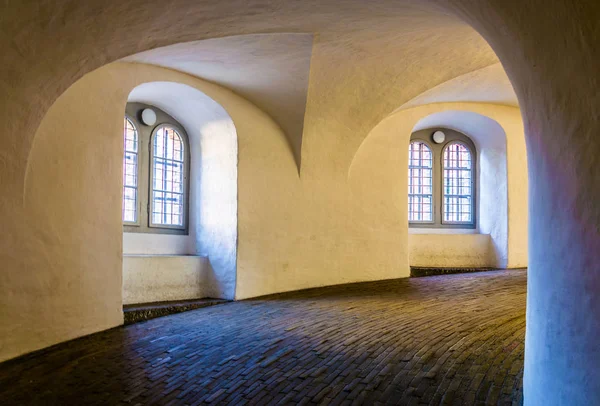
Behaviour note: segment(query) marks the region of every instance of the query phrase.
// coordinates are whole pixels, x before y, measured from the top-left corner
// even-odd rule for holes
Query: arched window
[[[123,178],[123,223],[125,232],[175,234],[188,234],[188,199],[190,156],[187,135],[181,125],[165,112],[153,106],[133,102],[127,104],[126,111],[124,139],[125,147]],[[143,121],[141,113],[146,109],[153,109],[157,120],[151,124]]]
[[[431,222],[433,219],[432,213],[433,199],[433,159],[431,150],[423,141],[412,141],[409,147],[409,173],[408,184],[409,192],[408,197],[409,217],[409,221],[414,222]]]
[[[155,132],[152,144],[152,165],[151,218],[151,225],[182,227],[184,223],[184,189],[185,149],[183,141],[177,130],[169,126],[161,126]]]
[[[453,130],[441,128],[416,131],[411,137],[409,148],[408,211],[409,227],[457,228],[476,228],[476,166],[477,155],[475,146],[471,140],[465,135]]]
[[[122,214],[123,223],[137,223],[138,219],[138,135],[136,127],[129,118],[125,117],[124,122],[124,146],[123,169],[123,191]]]
[[[443,221],[447,223],[456,223],[471,224],[473,220],[473,178],[472,155],[468,147],[462,143],[458,142],[451,142],[444,148],[443,159]]]

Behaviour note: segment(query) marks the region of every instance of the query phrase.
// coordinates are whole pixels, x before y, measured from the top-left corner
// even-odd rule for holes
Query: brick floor
[[[521,404],[525,317],[526,273],[522,271],[498,271],[473,274],[451,275],[357,284],[312,290],[225,304],[173,315],[107,331],[56,346],[37,354],[0,364],[0,404],[115,405],[186,404],[193,405],[206,403],[241,405],[296,404],[367,405],[472,404]]]

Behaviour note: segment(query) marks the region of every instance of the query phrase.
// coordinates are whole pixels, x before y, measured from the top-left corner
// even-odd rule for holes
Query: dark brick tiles
[[[255,300],[240,301],[177,314],[107,331],[55,346],[42,352],[0,364],[0,405],[50,404],[71,405],[95,404],[100,405],[204,404],[259,405],[297,404],[356,405],[521,404],[525,317],[526,271],[494,271],[490,272],[355,284],[276,295]]]

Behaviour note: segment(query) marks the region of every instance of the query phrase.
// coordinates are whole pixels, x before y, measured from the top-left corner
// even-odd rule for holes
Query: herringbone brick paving
[[[0,364],[0,405],[48,404],[75,405],[227,404],[242,405],[311,404],[356,405],[521,404],[525,317],[526,271],[497,271],[491,272],[365,283],[317,289],[219,305],[118,328],[59,345],[37,354]]]

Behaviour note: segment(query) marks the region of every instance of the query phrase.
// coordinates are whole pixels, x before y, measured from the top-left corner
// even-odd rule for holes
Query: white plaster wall
[[[236,130],[230,118],[221,107],[211,120],[207,120],[200,129],[200,137],[195,139],[191,146],[194,153],[199,159],[201,165],[195,165],[192,170],[192,177],[194,184],[190,203],[192,208],[190,233],[195,242],[197,254],[208,256],[212,266],[211,281],[212,297],[234,299],[237,273],[237,228],[238,224],[237,175],[238,148]]]
[[[51,246],[70,255],[57,255],[53,267],[61,274],[59,288],[42,290],[53,294],[46,303],[60,323],[50,323],[37,312],[26,312],[31,333],[3,334],[10,356],[122,323],[122,255],[121,192],[122,116],[130,91],[140,85],[151,82],[175,82],[195,88],[222,106],[235,124],[238,139],[237,240],[228,237],[227,241],[237,245],[237,275],[235,279],[235,295],[238,299],[283,291],[341,283],[404,277],[409,275],[409,248],[406,212],[406,177],[397,173],[406,173],[408,137],[419,119],[443,109],[473,109],[496,120],[505,128],[504,122],[518,116],[518,109],[489,105],[432,105],[400,112],[401,117],[384,120],[371,131],[362,144],[352,146],[328,136],[328,129],[316,115],[305,123],[305,131],[312,136],[303,143],[303,170],[301,178],[286,138],[279,126],[258,108],[230,91],[191,76],[162,68],[130,63],[115,63],[93,72],[71,87],[53,107],[42,125],[31,153],[24,197],[38,241],[47,243],[30,248],[43,253],[30,260],[43,259]],[[85,313],[73,313],[74,303],[86,303]],[[211,215],[203,217],[212,221],[204,230],[220,226]],[[19,329],[16,323],[5,324],[4,328]],[[65,193],[73,197],[65,207]],[[69,180],[56,187],[55,179]],[[206,162],[220,163],[219,157]],[[79,221],[69,222],[74,214]],[[212,254],[206,251],[215,268]],[[36,284],[44,279],[35,276]],[[44,201],[45,205],[28,203]]]
[[[24,269],[39,269],[44,271],[22,273],[20,281],[0,297],[0,359],[6,359],[60,342],[123,324],[123,234],[121,216],[122,188],[122,118],[130,91],[140,84],[160,80],[184,83],[219,100],[247,122],[246,130],[264,121],[273,122],[254,106],[230,91],[184,74],[164,69],[132,64],[115,64],[98,70],[81,79],[62,94],[43,119],[29,155],[19,211],[24,219],[16,229],[24,231],[11,236],[20,241],[26,229],[28,242],[20,247],[35,254],[21,256],[19,260]],[[281,141],[294,166],[294,160],[284,136]],[[149,248],[140,240],[127,246],[133,251],[135,246]],[[0,285],[8,287],[7,273],[0,273],[4,281]],[[273,132],[264,135],[282,138],[282,133]],[[15,247],[2,252],[14,252]],[[160,243],[151,246],[157,250]]]
[[[440,228],[409,228],[408,233],[411,234],[443,234],[447,235],[450,234],[479,234],[479,231],[476,229],[462,229]]]
[[[491,260],[494,256],[494,250],[492,240],[489,234],[415,234],[411,233],[409,236],[409,254],[411,266],[426,267],[462,267],[466,268],[473,267],[491,267]]]
[[[210,297],[212,290],[210,286],[211,272],[210,263],[206,257],[198,256],[177,256],[165,255],[161,256],[133,255],[123,255],[123,304],[129,304],[201,298]]]
[[[4,119],[0,157],[2,193],[0,203],[4,238],[0,240],[2,263],[9,271],[2,273],[0,355],[3,359],[122,323],[122,254],[121,196],[122,116],[130,90],[141,84],[154,81],[180,82],[199,89],[226,109],[236,126],[239,151],[238,192],[238,236],[236,294],[237,298],[331,284],[408,276],[408,246],[405,222],[394,211],[374,215],[355,200],[347,182],[348,169],[359,146],[374,125],[396,107],[439,83],[498,61],[483,39],[456,18],[438,10],[426,10],[414,1],[415,7],[378,8],[357,1],[354,8],[322,3],[289,7],[218,3],[208,7],[182,0],[167,13],[156,13],[134,22],[122,18],[135,14],[132,2],[112,2],[103,18],[89,11],[89,2],[72,2],[47,14],[29,6],[2,8],[7,21],[24,22],[5,26],[8,40],[0,43],[7,59],[0,82],[8,97],[0,98],[0,114]],[[224,88],[171,70],[131,64],[102,65],[141,51],[182,42],[260,32],[316,33],[309,58],[304,40],[282,57],[310,63],[307,92],[270,91],[277,81],[267,80],[252,94],[269,93],[274,99],[294,97],[284,106],[292,106],[286,117],[297,117],[297,106],[306,107],[302,123],[302,166],[300,175],[286,135],[273,119],[247,100]],[[244,63],[256,60],[267,69],[273,60],[259,48]],[[216,49],[226,55],[211,60],[226,61],[237,59],[235,48]],[[61,10],[80,16],[63,25],[54,12]],[[320,24],[308,23],[316,7],[322,9]],[[397,55],[417,55],[423,63]],[[430,29],[435,35],[420,35]],[[13,44],[26,44],[22,50]]]
[[[150,233],[133,233],[125,232],[123,235],[123,251],[124,255],[131,254],[160,255],[186,255],[195,253],[194,247],[190,242],[189,236],[183,235],[156,234]]]
[[[8,231],[8,224],[3,223],[2,230],[10,246],[3,244],[0,305],[0,360],[122,324],[122,226],[120,210],[122,198],[122,123],[117,123],[116,116],[123,116],[125,103],[107,103],[104,83],[84,80],[76,84],[56,101],[42,120],[27,161],[26,175],[18,204],[20,215],[14,217],[16,233]],[[12,256],[19,250],[18,265],[15,269],[9,264],[8,255]],[[97,132],[95,125],[100,125],[103,131]]]

